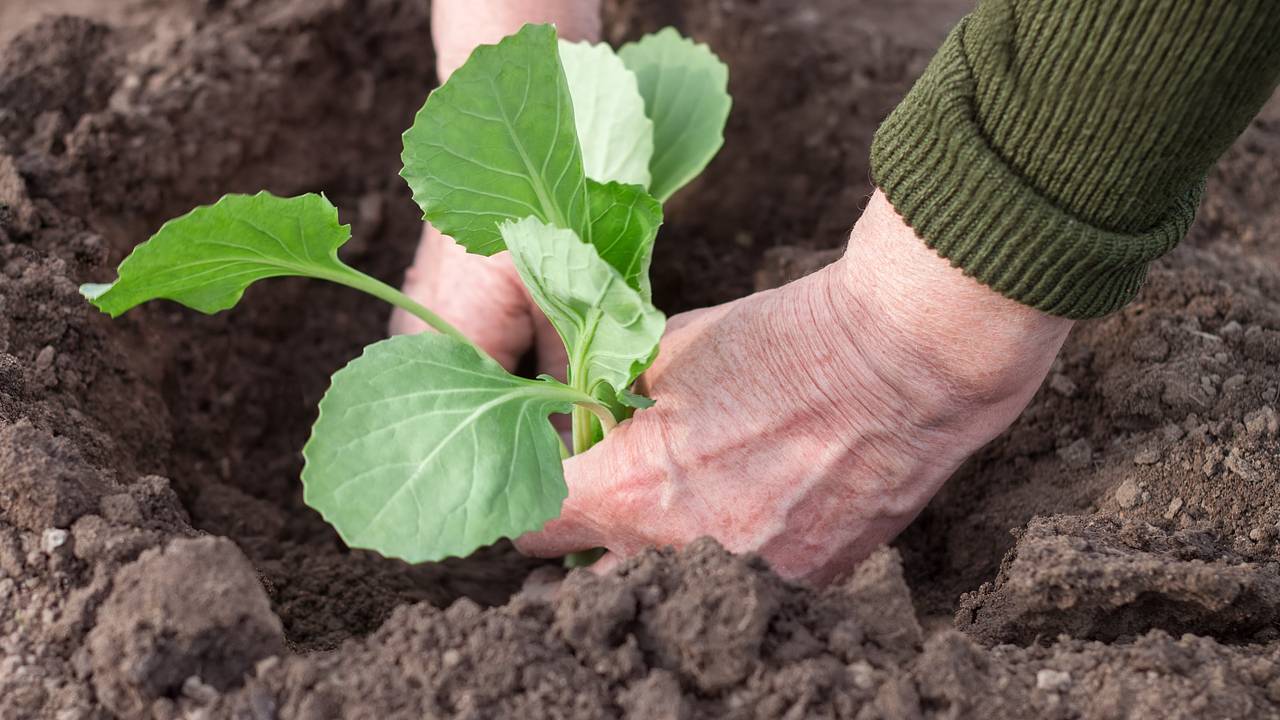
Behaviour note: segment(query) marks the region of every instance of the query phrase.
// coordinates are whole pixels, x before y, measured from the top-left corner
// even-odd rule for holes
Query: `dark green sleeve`
[[[1280,81],[1280,0],[985,0],[956,27],[906,98],[878,130],[872,150],[873,180],[926,243],[968,274],[1009,297],[1049,313],[1074,318],[1096,317],[1117,310],[1134,297],[1152,260],[1176,246],[1191,225],[1208,169],[1246,127]]]

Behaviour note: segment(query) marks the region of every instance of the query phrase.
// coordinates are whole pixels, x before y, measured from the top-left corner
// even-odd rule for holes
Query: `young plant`
[[[480,47],[427,101],[404,136],[403,175],[428,221],[472,252],[487,255],[508,249],[525,285],[558,332],[568,352],[567,383],[545,376],[530,380],[510,374],[435,313],[390,286],[344,264],[337,251],[352,235],[324,196],[231,195],[167,223],[120,265],[115,283],[82,286],[83,295],[112,318],[150,299],[169,299],[209,315],[234,306],[251,283],[269,277],[302,276],[335,282],[374,295],[421,318],[439,333],[394,337],[374,344],[333,376],[304,452],[304,499],[333,525],[348,545],[415,562],[468,554],[480,546],[537,529],[556,516],[567,493],[561,462],[568,451],[549,421],[551,413],[572,413],[573,452],[584,451],[648,400],[631,393],[632,384],[655,358],[666,319],[651,303],[648,269],[664,201],[701,171],[720,148],[728,112],[727,69],[709,50],[668,29],[621,48],[557,42],[553,27],[530,25],[496,45]]]

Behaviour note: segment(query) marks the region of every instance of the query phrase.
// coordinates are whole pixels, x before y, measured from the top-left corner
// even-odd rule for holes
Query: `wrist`
[[[881,191],[877,191],[852,232],[846,254],[831,269],[832,296],[847,304],[846,332],[854,333],[890,382],[921,392],[927,398],[948,397],[961,406],[976,402],[989,405],[1029,398],[1040,383],[1074,323],[1069,319],[1053,316],[1007,298],[969,276],[930,249],[896,211]]]
[[[601,34],[600,0],[527,0],[520,2],[477,2],[473,0],[435,0],[432,6],[432,33],[437,59],[437,74],[442,83],[465,62],[475,48],[483,44],[493,44],[529,23],[537,24],[548,23],[556,25],[559,37],[567,40],[599,42]]]

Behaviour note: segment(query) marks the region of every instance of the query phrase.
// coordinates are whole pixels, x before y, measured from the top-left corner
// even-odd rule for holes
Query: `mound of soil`
[[[1139,301],[1112,317],[1079,325],[1037,398],[1016,425],[967,464],[899,541],[822,593],[783,583],[756,559],[730,555],[708,540],[678,552],[653,550],[606,577],[562,572],[497,545],[469,559],[417,567],[350,550],[300,501],[299,453],[329,375],[384,332],[385,308],[340,288],[284,279],[253,288],[243,307],[213,318],[158,304],[109,322],[80,299],[76,284],[99,279],[165,219],[230,191],[327,192],[356,231],[346,259],[394,284],[411,257],[420,221],[398,173],[399,135],[434,82],[426,4],[409,0],[119,0],[71,3],[96,18],[48,17],[14,32],[0,61],[0,718],[544,717],[1280,717],[1280,205],[1280,102],[1270,106],[1218,166],[1193,237],[1155,267]],[[865,197],[870,136],[968,3],[957,0],[690,3],[609,1],[606,28],[615,42],[670,23],[711,44],[731,65],[735,108],[724,151],[707,174],[671,206],[653,270],[659,305],[672,312],[729,299],[816,269],[833,258]],[[29,4],[0,0],[0,18],[32,18]]]

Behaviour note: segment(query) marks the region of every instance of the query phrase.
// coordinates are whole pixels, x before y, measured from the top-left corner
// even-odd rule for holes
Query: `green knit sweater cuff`
[[[1172,249],[1186,234],[1194,218],[1204,184],[1174,199],[1158,221],[1139,232],[1123,232],[1091,224],[1055,203],[1006,162],[990,144],[975,118],[976,81],[963,46],[967,18],[954,30],[912,90],[876,133],[871,155],[873,180],[905,220],[930,247],[968,274],[1001,294],[1047,313],[1077,319],[1102,316],[1121,308],[1137,294],[1151,261]]]

